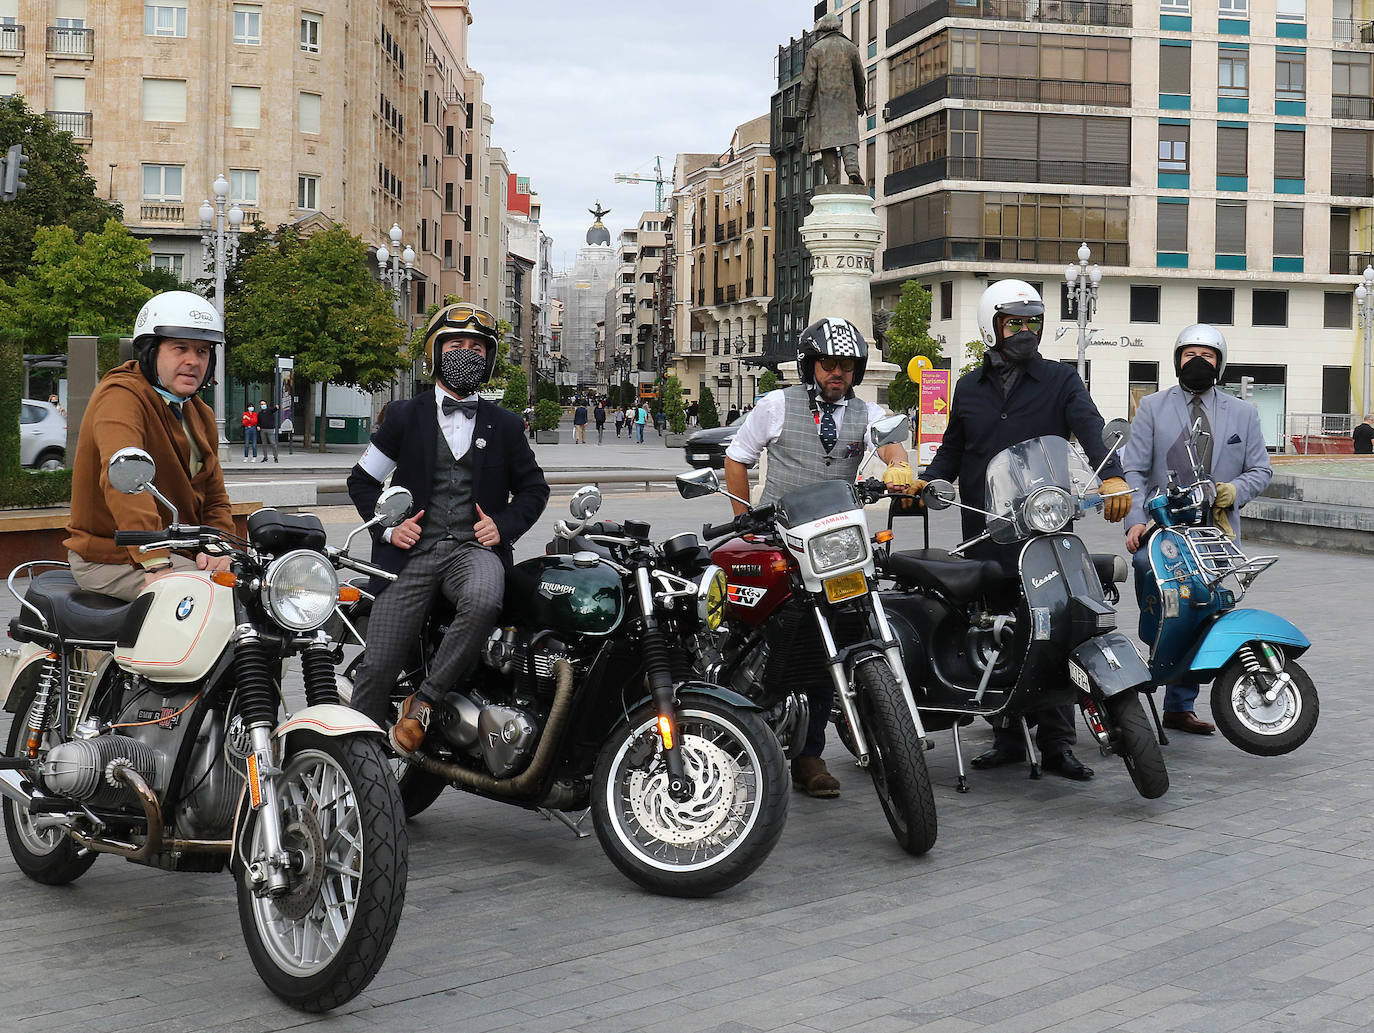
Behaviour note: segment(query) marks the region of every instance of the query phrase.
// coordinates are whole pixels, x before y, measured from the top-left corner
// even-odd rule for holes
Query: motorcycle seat
[[[129,613],[136,604],[86,590],[80,587],[67,569],[45,571],[33,579],[25,596],[26,600],[42,613],[49,623],[50,630],[64,638],[112,643],[118,640]],[[41,631],[31,612],[21,608],[20,625],[35,631]]]
[[[950,555],[947,551],[936,549],[923,549],[891,553],[883,567],[900,580],[939,591],[957,602],[967,602],[1001,585],[1005,576],[1001,566],[995,561],[976,560]]]

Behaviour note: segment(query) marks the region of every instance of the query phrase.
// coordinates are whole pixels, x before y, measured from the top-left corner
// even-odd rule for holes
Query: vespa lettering
[[[1054,570],[1040,578],[1031,577],[1032,586],[1037,589],[1041,587],[1059,576],[1059,570]]]

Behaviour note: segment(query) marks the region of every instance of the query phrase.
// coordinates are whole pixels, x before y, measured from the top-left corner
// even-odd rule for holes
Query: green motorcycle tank
[[[604,564],[578,567],[571,556],[537,556],[515,564],[508,578],[504,620],[532,628],[550,628],[562,633],[595,636],[609,635],[617,629],[625,613],[626,601],[620,574]]]

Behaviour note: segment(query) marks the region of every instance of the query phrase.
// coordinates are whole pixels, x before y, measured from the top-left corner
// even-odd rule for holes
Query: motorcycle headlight
[[[808,541],[808,553],[813,567],[818,575],[845,565],[861,562],[867,558],[867,543],[863,531],[857,526],[848,526],[824,533]]]
[[[1024,511],[1026,523],[1031,530],[1041,533],[1051,533],[1059,531],[1069,522],[1072,510],[1070,496],[1063,489],[1053,486],[1046,486],[1034,492],[1026,501]]]
[[[309,550],[296,550],[285,554],[272,562],[266,571],[262,591],[263,602],[272,617],[288,630],[300,632],[312,630],[324,624],[336,608],[338,593],[337,574],[332,564],[320,554]]]
[[[698,615],[703,625],[709,630],[715,631],[722,623],[727,590],[726,576],[721,568],[711,564],[703,574],[700,580],[697,601]]]

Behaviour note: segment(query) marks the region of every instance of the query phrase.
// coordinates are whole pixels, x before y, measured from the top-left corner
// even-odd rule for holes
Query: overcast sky
[[[469,63],[485,77],[485,95],[494,115],[493,144],[504,149],[514,173],[529,177],[542,202],[542,228],[552,239],[555,268],[570,266],[593,218],[586,212],[598,200],[612,212],[604,220],[613,237],[654,205],[654,184],[615,184],[615,173],[653,175],[655,154],[661,156],[665,178],[671,179],[673,159],[680,152],[718,153],[727,149],[735,126],[768,112],[777,47],[810,26],[813,0],[699,0],[685,4],[667,0],[599,0],[587,5],[561,0],[471,0],[473,22],[469,30]]]

